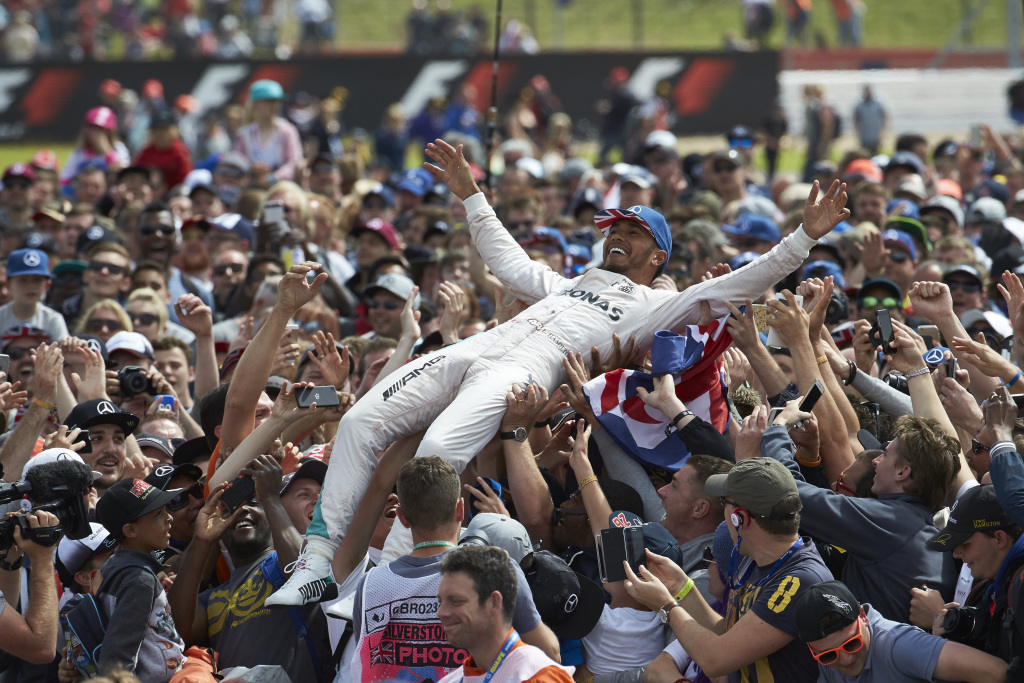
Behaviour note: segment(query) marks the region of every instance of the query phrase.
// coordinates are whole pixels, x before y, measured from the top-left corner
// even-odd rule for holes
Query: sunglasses
[[[174,235],[175,229],[173,225],[160,224],[158,225],[148,225],[140,227],[140,234],[143,236],[151,236],[159,232],[166,236]]]
[[[701,560],[701,565],[706,572],[711,564],[716,562],[711,546],[708,546],[704,548]]]
[[[30,354],[34,350],[29,348],[11,348],[4,351],[12,360],[19,360],[24,357]]]
[[[119,320],[97,319],[90,319],[86,325],[86,329],[90,332],[101,332],[105,330],[112,332],[120,331],[124,329],[122,324]]]
[[[19,178],[10,178],[12,179],[5,180],[3,184],[5,188],[12,189],[28,189],[32,187],[32,182],[28,180]]]
[[[836,493],[843,494],[853,497],[859,497],[856,491],[845,483],[843,479],[844,472],[840,472],[839,476],[832,486],[832,490]]]
[[[902,251],[895,250],[888,252],[888,258],[896,263],[904,263],[910,259],[910,255]]]
[[[113,264],[101,261],[94,260],[89,263],[88,268],[90,271],[97,272],[103,272],[105,269],[110,275],[117,276],[121,275],[126,271],[126,267]]]
[[[857,618],[858,630],[857,634],[837,647],[817,653],[808,646],[814,659],[824,666],[828,666],[838,661],[840,652],[851,654],[855,653],[862,649],[864,645],[863,634],[863,619]]]
[[[967,293],[979,293],[982,289],[981,283],[973,282],[968,282],[955,280],[954,280],[944,282],[949,288],[951,293],[959,289]]]
[[[989,451],[990,447],[983,444],[977,439],[972,439],[972,451],[974,454],[978,454],[984,451]]]
[[[886,297],[881,299],[869,296],[861,299],[861,307],[868,309],[879,309],[877,308],[893,309],[898,308],[899,305],[897,300],[892,297]]]
[[[160,320],[157,315],[146,313],[142,313],[140,314],[129,314],[133,325],[137,325],[148,326],[156,323]]]
[[[171,512],[180,510],[184,508],[189,504],[190,498],[194,498],[201,501],[204,497],[204,487],[201,481],[194,484],[187,489],[183,489],[178,493],[176,497],[166,504],[167,509]]]
[[[245,270],[245,266],[241,264],[232,264],[224,264],[218,265],[213,268],[213,274],[219,276],[230,275],[238,272],[242,272]]]
[[[532,229],[536,224],[536,220],[521,220],[523,221],[508,222],[506,225],[509,230]]]
[[[392,311],[401,309],[404,305],[403,303],[392,301],[388,301],[382,302],[374,300],[367,301],[367,305],[370,310],[374,310],[382,306],[386,310]]]
[[[232,178],[242,178],[245,174],[242,170],[232,167],[217,167],[215,172],[221,175]]]

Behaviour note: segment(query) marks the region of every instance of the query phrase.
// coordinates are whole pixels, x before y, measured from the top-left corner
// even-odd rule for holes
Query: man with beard
[[[206,241],[208,232],[213,228],[206,218],[199,216],[193,216],[184,222],[181,228],[181,244],[176,261],[182,272],[190,276],[196,281],[206,282],[209,277],[210,256]],[[203,302],[212,305],[207,300]]]
[[[137,239],[137,261],[147,260],[156,262],[169,269],[168,290],[171,300],[176,301],[182,294],[189,293],[198,295],[206,305],[213,306],[212,294],[203,286],[193,278],[182,273],[180,269],[171,264],[171,260],[177,249],[177,236],[172,213],[166,204],[155,202],[147,205],[139,219],[139,229]],[[170,315],[174,316],[173,307],[169,307]]]
[[[132,413],[120,409],[106,398],[97,398],[80,403],[70,412],[64,422],[69,432],[78,429],[88,431],[91,452],[81,454],[84,461],[96,472],[100,473],[101,477],[95,480],[93,485],[101,496],[110,486],[133,473],[128,472],[128,441],[138,424],[140,419]],[[135,440],[131,437],[131,448],[134,454],[141,455]]]
[[[724,302],[759,296],[769,287],[801,265],[815,242],[848,216],[845,188],[836,181],[818,202],[818,183],[814,183],[805,205],[803,226],[748,266],[692,286],[682,293],[653,290],[648,286],[661,274],[672,247],[669,228],[662,215],[647,207],[606,209],[596,215],[597,227],[605,234],[603,266],[570,280],[529,259],[495,215],[474,180],[460,149],[438,140],[428,146],[427,155],[440,166],[427,166],[464,202],[474,243],[496,277],[518,298],[531,306],[504,325],[424,357],[379,382],[380,392],[365,393],[339,427],[335,452],[297,570],[269,604],[303,604],[320,599],[330,584],[329,563],[348,526],[344,521],[357,505],[367,482],[354,461],[376,462],[376,453],[398,437],[426,428],[417,456],[440,452],[461,471],[489,438],[493,438],[507,409],[506,393],[512,384],[536,384],[551,393],[563,383],[565,357],[573,350],[594,347],[603,361],[612,356],[614,331],[622,339],[634,334],[639,348],[648,348],[656,331],[696,322],[703,301],[709,301],[713,314],[726,314]],[[285,276],[305,282],[309,264]],[[319,288],[327,276],[318,274],[312,288]]]
[[[218,653],[220,667],[251,666],[256,663],[282,666],[292,681],[331,681],[334,673],[329,666],[331,653],[325,616],[318,605],[286,610],[266,610],[265,600],[284,580],[283,569],[297,558],[301,539],[280,500],[282,480],[281,468],[272,456],[260,455],[241,472],[254,478],[256,495],[231,513],[221,500],[226,484],[215,489],[198,514],[194,538],[182,556],[178,577],[169,592],[169,599],[176,626],[187,645],[208,645]],[[206,569],[218,556],[220,542],[224,545],[234,568],[228,581],[211,590],[198,592]]]
[[[22,163],[17,163],[8,167],[4,172],[2,178],[2,190],[0,190],[0,222],[6,230],[12,232],[31,229],[33,225],[32,217],[34,212],[31,202],[31,194],[36,181],[36,175],[32,168]]]

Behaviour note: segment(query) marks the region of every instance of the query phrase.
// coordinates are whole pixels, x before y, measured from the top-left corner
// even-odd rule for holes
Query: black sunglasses
[[[140,228],[140,234],[144,236],[151,236],[158,232],[159,232],[167,236],[174,235],[175,229],[173,225],[160,224],[158,225],[145,225]]]
[[[93,260],[88,264],[88,269],[95,272],[102,272],[104,269],[114,276],[122,275],[125,271],[126,267],[117,265],[95,260]]]
[[[189,503],[189,498],[194,498],[200,500],[204,499],[204,487],[201,482],[197,482],[186,489],[182,489],[175,498],[166,504],[168,511],[176,511],[185,508]]]
[[[951,280],[944,283],[949,287],[951,293],[952,292],[959,289],[967,293],[979,293],[982,289],[981,284],[976,282],[967,282],[955,280]]]
[[[368,308],[372,310],[382,307],[386,310],[397,310],[403,308],[404,304],[399,302],[389,301],[382,302],[374,300],[369,300],[367,303]]]
[[[237,273],[245,271],[245,266],[240,264],[229,263],[215,266],[213,270],[214,275],[221,276]]]
[[[130,318],[134,326],[135,325],[149,326],[156,323],[160,320],[157,315],[146,313],[142,313],[140,314],[130,314]]]
[[[984,451],[989,451],[991,447],[985,445],[976,439],[972,439],[972,451],[974,454],[978,454]]]
[[[99,319],[92,319],[87,322],[86,329],[90,332],[100,332],[104,330],[113,331],[122,331],[124,328],[121,322],[117,320]]]

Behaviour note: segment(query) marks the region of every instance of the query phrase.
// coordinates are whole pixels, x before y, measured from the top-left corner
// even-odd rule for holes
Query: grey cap
[[[729,473],[709,476],[705,484],[705,493],[709,496],[730,498],[735,504],[762,518],[769,518],[775,506],[790,495],[799,495],[795,480],[786,467],[772,458],[758,457],[745,460],[737,464]],[[790,514],[782,518],[791,518]]]
[[[245,156],[237,152],[229,151],[223,153],[218,160],[218,166],[222,165],[234,167],[247,173],[251,170],[251,164]]]
[[[462,538],[480,535],[482,539],[487,540],[488,544],[505,550],[518,565],[533,550],[529,535],[525,527],[519,522],[504,515],[493,513],[476,513],[467,528]]]
[[[1006,217],[1006,210],[1004,204],[1000,201],[992,197],[981,197],[972,204],[967,212],[965,219],[965,223],[984,222],[992,222],[997,223],[1003,221]]]
[[[407,300],[415,284],[410,278],[404,275],[396,273],[385,273],[377,277],[364,291],[366,297],[370,297],[376,290],[380,289],[391,293],[403,300]],[[413,307],[419,309],[421,298],[418,293],[413,302]]]
[[[958,200],[953,197],[946,195],[938,195],[927,200],[921,207],[920,211],[921,215],[925,215],[933,210],[944,210],[952,215],[958,226],[964,226],[964,212]]]

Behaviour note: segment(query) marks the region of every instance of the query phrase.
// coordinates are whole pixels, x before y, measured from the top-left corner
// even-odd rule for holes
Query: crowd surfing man
[[[382,379],[378,390],[368,393],[348,412],[339,427],[333,459],[299,560],[286,584],[266,601],[268,605],[303,605],[333,594],[330,562],[368,482],[365,468],[353,464],[361,457],[374,464],[378,452],[401,436],[427,429],[416,455],[443,454],[460,472],[495,433],[507,407],[505,392],[510,385],[538,385],[551,392],[562,383],[563,361],[570,351],[595,347],[604,361],[611,357],[614,332],[621,338],[634,336],[639,347],[647,347],[657,329],[672,329],[696,322],[702,301],[710,301],[713,314],[725,315],[725,302],[757,297],[802,264],[812,246],[849,215],[845,187],[836,180],[821,199],[816,181],[805,203],[802,226],[773,249],[740,270],[692,286],[682,293],[655,290],[648,287],[661,272],[672,249],[670,230],[662,215],[646,206],[603,210],[594,217],[604,236],[604,264],[571,281],[530,259],[499,221],[475,181],[461,150],[437,139],[425,152],[437,165],[426,163],[426,168],[464,202],[474,243],[489,268],[507,289],[530,306],[509,322],[450,348],[441,349]]]

